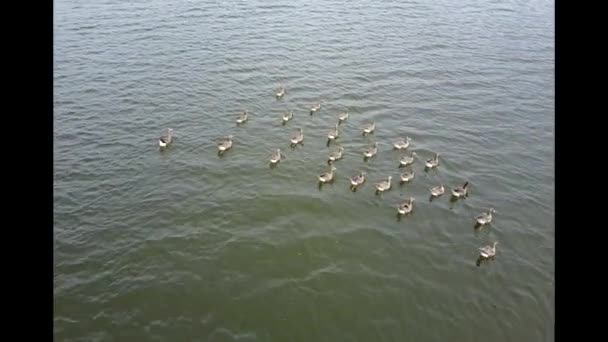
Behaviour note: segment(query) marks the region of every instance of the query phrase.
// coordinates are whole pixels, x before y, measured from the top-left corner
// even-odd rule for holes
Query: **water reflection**
[[[477,259],[476,262],[476,266],[479,267],[480,267],[482,263],[487,263],[492,261],[496,258],[495,257],[491,257],[485,258],[480,255]]]

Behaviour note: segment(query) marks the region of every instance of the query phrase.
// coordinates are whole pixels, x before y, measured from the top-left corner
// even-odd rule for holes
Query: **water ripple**
[[[554,315],[554,40],[553,2],[543,1],[362,1],[173,1],[80,1],[55,3],[54,40],[54,85],[55,337],[61,340],[145,339],[270,341],[311,340],[462,340],[551,340]],[[391,140],[407,135],[413,139],[409,150],[419,153],[414,181],[375,196],[373,183],[387,176],[398,177],[400,152],[391,149]],[[352,115],[340,128],[345,157],[336,163],[336,182],[318,188],[317,176],[328,169],[326,135],[343,109]],[[452,203],[446,195],[430,203],[428,188],[443,182],[450,189],[469,180],[472,196]],[[476,267],[477,247],[500,240],[497,260]],[[474,230],[473,217],[491,206],[498,208],[493,224]],[[177,138],[172,148],[159,152],[156,140],[167,126],[175,129]],[[414,213],[398,220],[394,206],[408,195],[416,198]],[[216,154],[215,139],[228,134],[235,135],[235,147],[221,158]],[[350,191],[348,177],[362,170],[368,171],[368,182],[355,192]],[[304,145],[291,150],[288,136],[299,126],[305,130]],[[442,155],[439,169],[425,172],[422,162],[438,151]],[[280,147],[286,158],[273,170],[267,164],[270,152]],[[361,150],[379,141],[379,155],[364,163]],[[377,133],[364,138],[360,127],[372,120],[377,121]],[[236,126],[236,113],[247,109],[252,114],[248,124]],[[279,116],[286,110],[295,110],[295,120],[282,127]],[[282,83],[288,87],[286,96],[278,101],[272,92]],[[323,102],[323,109],[311,116],[308,109],[315,101]]]

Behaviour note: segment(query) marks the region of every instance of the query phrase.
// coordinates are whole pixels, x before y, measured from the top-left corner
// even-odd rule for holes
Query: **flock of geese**
[[[328,158],[329,170],[318,175],[319,186],[334,181],[336,168],[333,163],[343,158],[344,147],[339,146],[337,150],[329,153]],[[399,162],[399,168],[405,168],[400,177],[400,184],[411,182],[415,176],[414,171],[407,166],[413,165],[417,156],[416,151],[402,156]],[[327,135],[327,147],[340,136],[339,126],[349,118],[348,110],[338,113],[337,122],[329,131]],[[415,199],[410,196],[396,206],[397,215],[407,215],[413,212]],[[495,258],[497,242],[479,248],[478,266],[481,260]],[[475,228],[479,228],[492,223],[494,208],[490,208],[487,212],[482,213],[475,217]],[[228,135],[217,142],[218,155],[222,155],[233,147],[233,135]],[[162,150],[172,144],[174,140],[173,129],[169,127],[157,142]],[[350,189],[355,191],[366,182],[366,172],[360,172],[350,178]],[[468,197],[468,190],[469,182],[467,181],[461,186],[455,187],[451,192],[453,200]],[[390,190],[392,186],[392,175],[374,184],[377,194]],[[304,133],[302,128],[298,128],[290,137],[291,148],[304,142]],[[394,150],[405,150],[410,146],[411,138],[407,137],[396,140],[392,143]],[[281,149],[277,148],[270,156],[268,161],[272,168],[277,166],[282,159]],[[430,201],[445,194],[445,186],[441,184],[430,188]],[[425,170],[433,169],[439,166],[440,153],[435,153],[433,157],[425,161]],[[363,151],[364,162],[378,153],[378,141]],[[376,122],[372,121],[362,127],[362,134],[366,136],[374,133],[376,129]],[[250,114],[246,111],[242,111],[236,119],[237,126],[246,123]],[[282,124],[284,125],[294,118],[294,111],[288,111],[282,115]],[[277,99],[283,98],[286,93],[286,87],[282,86],[274,93]],[[321,110],[321,103],[317,102],[310,109],[310,116]]]

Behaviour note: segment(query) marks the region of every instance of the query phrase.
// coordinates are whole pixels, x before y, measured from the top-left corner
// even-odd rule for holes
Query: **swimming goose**
[[[477,216],[476,215],[476,220],[477,224],[481,226],[491,223],[492,219],[492,214],[495,213],[495,209],[494,208],[490,208],[487,213],[483,213]]]
[[[415,175],[414,171],[410,169],[403,172],[400,176],[401,182],[403,183],[411,181],[414,177]]]
[[[410,144],[411,138],[407,137],[405,139],[401,138],[394,142],[393,145],[395,149],[400,150],[408,148]]]
[[[425,166],[428,168],[433,168],[437,167],[439,163],[439,158],[438,160],[439,154],[437,153],[435,153],[435,156],[431,159],[430,159],[425,162]]]
[[[341,146],[339,146],[337,151],[331,152],[328,157],[328,163],[331,163],[338,160],[342,159],[343,155],[344,148]]]
[[[278,99],[282,98],[285,94],[286,90],[284,86],[281,85],[280,89],[277,91],[276,95],[277,99]]]
[[[376,155],[378,151],[378,142],[374,142],[374,144],[373,146],[368,148],[365,150],[364,150],[363,154],[365,158],[370,158]]]
[[[383,192],[389,190],[391,187],[392,176],[387,176],[389,177],[385,180],[383,180],[375,184],[376,188],[376,192]]]
[[[167,133],[161,136],[158,141],[160,147],[162,148],[166,147],[172,143],[173,141],[173,130],[172,128],[168,128],[167,131]]]
[[[311,107],[310,112],[311,115],[316,112],[320,110],[321,108],[321,103],[319,102],[317,103]]]
[[[284,124],[293,119],[294,115],[294,112],[292,111],[288,111],[290,112],[287,112],[282,115],[282,119],[283,123]]]
[[[280,149],[276,149],[276,151],[275,151],[271,154],[270,161],[271,164],[276,164],[281,161],[281,153]]]
[[[368,124],[363,127],[363,135],[367,135],[372,133],[375,131],[376,127],[375,121],[372,121],[372,122]]]
[[[442,183],[441,185],[433,187],[430,190],[432,196],[435,197],[441,196],[446,191]]]
[[[338,123],[336,123],[334,128],[331,129],[328,134],[328,139],[330,140],[334,140],[338,138],[339,136]]]
[[[361,172],[357,175],[353,176],[350,178],[351,184],[351,186],[356,187],[363,184],[365,182],[366,178],[365,179],[366,172]]]
[[[496,246],[498,243],[499,242],[494,242],[492,246],[488,245],[484,246],[479,248],[480,256],[480,257],[485,258],[490,258],[495,256],[496,252]]]
[[[333,166],[332,165],[329,172],[327,172],[320,174],[318,178],[319,180],[319,182],[324,183],[332,181],[334,177],[334,171],[338,170]]]
[[[400,166],[405,167],[403,166],[407,166],[413,164],[414,161],[416,156],[417,156],[416,152],[412,152],[410,156],[404,155],[400,160]]]
[[[304,137],[302,128],[298,128],[298,130],[292,134],[291,139],[291,143],[292,145],[296,145],[303,142]]]
[[[232,138],[234,137],[231,135],[226,136],[223,140],[219,141],[217,146],[218,148],[218,152],[221,153],[222,153],[228,150],[232,147],[233,143]]]
[[[243,112],[239,114],[238,118],[236,120],[237,124],[240,124],[246,122],[248,119],[248,113],[247,111],[243,111]]]
[[[453,197],[457,198],[464,197],[468,197],[468,187],[469,183],[467,180],[462,187],[457,187],[452,190],[452,193]]]
[[[347,111],[339,113],[338,118],[338,120],[339,124],[340,124],[348,119],[349,115],[349,113],[350,112]]]
[[[411,213],[413,209],[413,204],[415,200],[413,197],[410,197],[410,198],[404,201],[398,205],[397,210],[400,215],[403,215]]]

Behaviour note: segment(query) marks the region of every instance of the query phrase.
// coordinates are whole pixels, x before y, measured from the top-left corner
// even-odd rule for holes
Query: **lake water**
[[[54,337],[60,341],[552,341],[554,337],[554,181],[554,5],[552,1],[439,0],[435,1],[314,1],[56,0],[54,12],[54,160],[55,302]],[[328,169],[327,154],[339,145],[326,146],[326,135],[343,109],[351,115],[341,126],[339,144],[345,148],[344,158],[334,164],[337,169],[335,183],[318,188],[317,176]],[[400,155],[417,152],[414,181],[400,186],[398,180]],[[478,248],[498,240],[496,259],[477,265]],[[415,197],[414,212],[398,220],[395,206],[402,198]],[[497,208],[491,225],[475,230],[474,217],[491,207]],[[217,156],[216,139],[232,133],[235,146],[221,158]],[[175,130],[175,143],[161,152],[157,140],[168,126]],[[348,177],[365,170],[369,180],[356,192],[350,191]],[[470,197],[452,202],[448,192],[469,180]],[[291,150],[288,138],[297,127],[304,128],[304,145]],[[393,175],[393,189],[375,196],[374,183]],[[407,153],[392,150],[392,141],[406,135],[412,139]],[[280,147],[285,159],[273,170],[266,164],[271,152]],[[364,163],[361,150],[378,140],[379,154]],[[444,183],[446,195],[429,202],[429,188]],[[425,172],[423,161],[440,152],[439,168]],[[363,137],[360,128],[372,120],[378,125],[375,134]],[[240,110],[249,110],[250,122],[237,127],[235,120]],[[281,112],[294,110],[294,120],[282,127]],[[273,95],[281,82],[288,88],[281,101]],[[311,117],[309,107],[320,100],[323,108]]]

